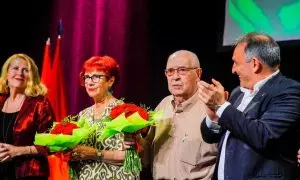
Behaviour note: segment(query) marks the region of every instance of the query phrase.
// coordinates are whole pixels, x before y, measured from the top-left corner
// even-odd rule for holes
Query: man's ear
[[[253,58],[252,60],[253,72],[257,74],[257,73],[261,72],[263,67],[262,68],[262,63],[258,58],[254,57]]]
[[[201,79],[202,71],[202,69],[201,68],[197,68],[196,71],[198,78]]]

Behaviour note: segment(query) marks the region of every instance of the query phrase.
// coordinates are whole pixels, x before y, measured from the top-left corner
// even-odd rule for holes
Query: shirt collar
[[[179,113],[185,111],[191,107],[198,99],[198,91],[196,91],[196,93],[191,97],[185,101],[176,105],[175,102],[174,95],[172,98],[171,103],[173,107],[173,110],[177,113]]]
[[[240,87],[240,89],[243,93],[247,93],[252,94],[257,93],[266,82],[279,73],[279,69],[273,73],[269,76],[258,82],[254,85],[253,92],[250,91],[252,90],[242,87]]]

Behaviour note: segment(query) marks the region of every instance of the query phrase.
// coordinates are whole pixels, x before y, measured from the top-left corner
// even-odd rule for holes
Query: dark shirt
[[[13,128],[18,112],[10,113],[2,112],[1,110],[0,115],[0,142],[2,143],[13,144]],[[15,179],[14,164],[14,160],[3,163],[0,163],[0,175],[1,179],[6,180],[10,180]]]

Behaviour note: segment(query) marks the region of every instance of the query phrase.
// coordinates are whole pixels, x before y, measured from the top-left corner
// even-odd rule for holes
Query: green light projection
[[[228,44],[241,35],[254,31],[266,33],[272,36],[277,40],[285,40],[300,39],[300,0],[236,0],[228,0],[226,8],[226,14],[224,34],[224,40],[223,44]]]

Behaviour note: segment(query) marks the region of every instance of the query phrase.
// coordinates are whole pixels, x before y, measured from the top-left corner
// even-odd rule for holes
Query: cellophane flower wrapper
[[[38,133],[35,135],[35,139],[34,144],[37,145],[45,146],[49,147],[50,151],[51,152],[55,152],[64,151],[70,149],[72,149],[81,142],[89,136],[89,134],[93,132],[96,128],[96,126],[89,127],[89,126],[84,118],[82,118],[78,121],[70,121],[70,122],[75,124],[80,128],[73,129],[72,134],[73,135],[59,134],[42,133]],[[54,122],[53,127],[54,129],[57,124],[60,124],[60,122]]]
[[[66,180],[75,179],[75,173],[72,168],[69,167],[68,162],[70,158],[71,153],[67,151],[72,149],[79,144],[89,137],[89,135],[96,130],[97,126],[90,127],[87,123],[86,119],[82,118],[77,121],[69,121],[69,123],[77,124],[78,128],[73,129],[71,135],[63,134],[40,133],[36,133],[35,138],[34,145],[47,146],[53,154],[52,154],[47,157],[50,170],[50,175],[48,180]],[[52,127],[50,133],[55,127],[64,122],[54,122]]]
[[[102,131],[102,135],[100,136],[100,140],[103,140],[114,135],[118,133],[129,133],[133,134],[144,128],[149,126],[153,126],[157,125],[162,118],[164,112],[160,111],[149,111],[148,114],[148,119],[146,120],[141,117],[138,112],[136,112],[131,115],[127,117],[125,116],[125,112],[121,114],[117,117],[113,119],[109,118],[111,117],[106,117],[102,122],[107,125],[105,127]],[[123,166],[125,171],[128,172],[139,173],[142,169],[141,160],[137,153],[137,149],[136,149],[132,147],[131,148],[126,150],[125,155],[125,160]]]

